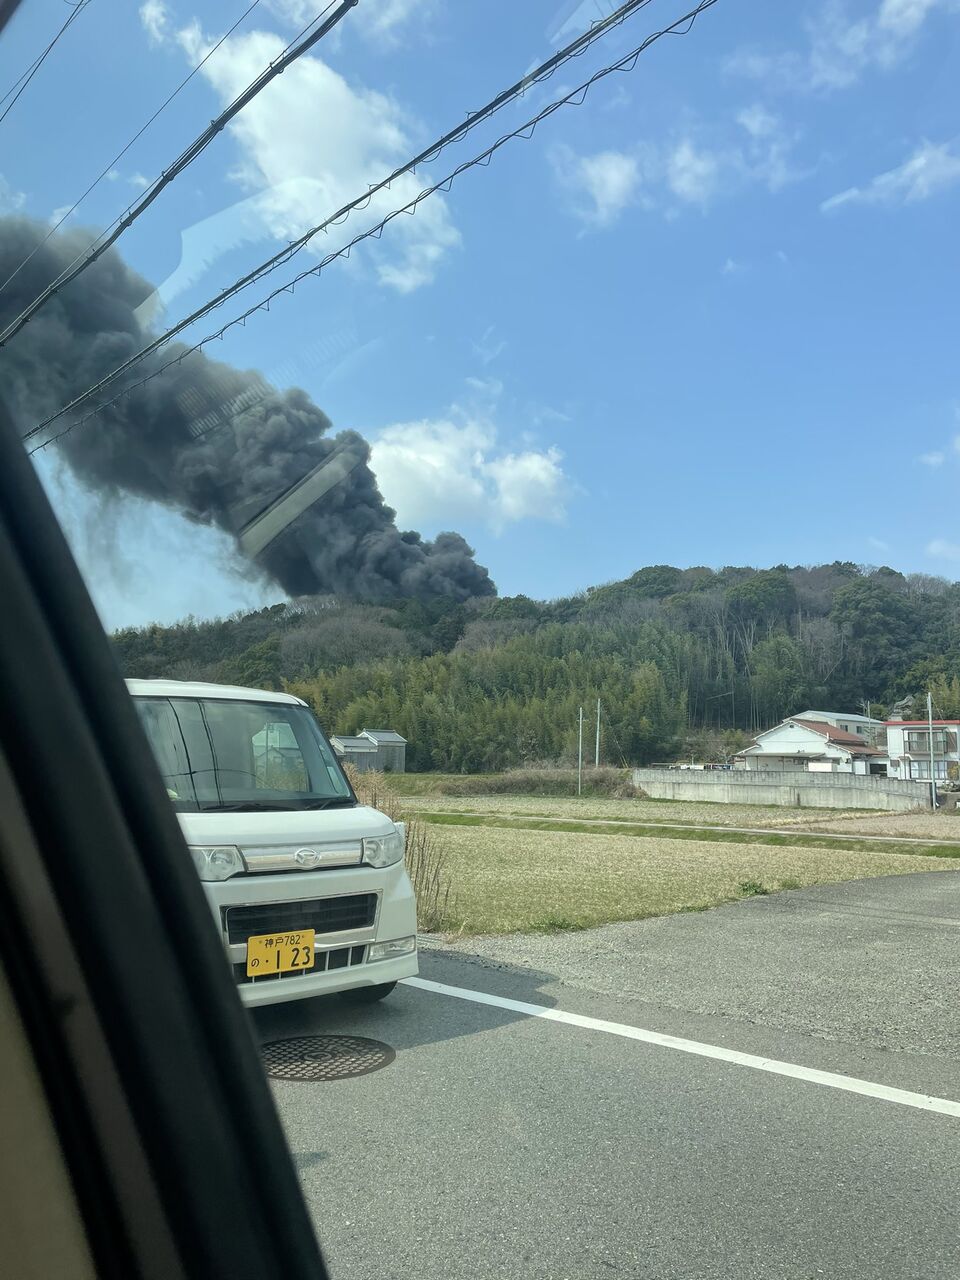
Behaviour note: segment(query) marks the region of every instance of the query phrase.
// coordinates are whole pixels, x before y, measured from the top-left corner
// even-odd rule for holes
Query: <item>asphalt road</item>
[[[616,1034],[593,1025],[598,1019],[711,1046],[948,1100],[960,1100],[960,873],[946,872],[839,885],[755,899],[713,911],[548,938],[512,938],[424,951],[422,977],[468,991],[584,1016],[588,1025],[573,1025],[410,986],[399,987],[382,1006],[358,1010],[336,999],[257,1010],[254,1027],[262,1040],[335,1032],[373,1037],[397,1050],[391,1065],[359,1078],[318,1083],[274,1082],[275,1095],[333,1277],[590,1280],[594,1277],[742,1280],[955,1280],[960,1273],[960,1118]]]

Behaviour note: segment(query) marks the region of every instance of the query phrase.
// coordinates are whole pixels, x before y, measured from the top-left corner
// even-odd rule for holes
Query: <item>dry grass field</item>
[[[690,840],[680,840],[566,832],[444,825],[442,831],[446,873],[451,885],[451,901],[443,932],[468,934],[579,929],[605,923],[703,909],[752,895],[866,877],[948,869],[953,863],[942,859],[901,854]]]

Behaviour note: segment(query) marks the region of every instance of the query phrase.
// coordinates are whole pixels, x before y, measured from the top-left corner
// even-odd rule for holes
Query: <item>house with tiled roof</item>
[[[939,782],[960,780],[960,720],[932,720],[932,725],[925,720],[890,720],[886,722],[886,737],[890,776],[896,778],[927,780],[932,776]]]
[[[757,735],[752,746],[739,753],[734,762],[735,767],[749,770],[831,772],[844,772],[858,774],[887,774],[887,758],[885,750],[871,744],[872,725],[883,728],[882,721],[871,722],[867,717],[837,715],[835,724],[833,713],[807,712],[800,716],[786,719],[778,725]],[[870,732],[863,722],[870,722]],[[850,725],[841,729],[838,724]]]

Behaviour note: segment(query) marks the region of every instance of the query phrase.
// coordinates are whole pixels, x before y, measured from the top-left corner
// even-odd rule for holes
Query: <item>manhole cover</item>
[[[267,1075],[272,1078],[296,1081],[316,1081],[341,1079],[364,1075],[388,1066],[395,1059],[395,1050],[386,1044],[369,1038],[343,1035],[319,1035],[280,1040],[261,1045],[261,1052]]]

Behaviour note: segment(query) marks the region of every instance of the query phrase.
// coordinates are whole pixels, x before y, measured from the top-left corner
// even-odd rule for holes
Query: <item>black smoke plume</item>
[[[303,390],[278,391],[255,372],[238,370],[195,353],[63,437],[56,446],[82,484],[106,495],[132,494],[161,503],[200,523],[213,524],[233,535],[299,480],[343,448],[363,460],[257,556],[255,561],[290,595],[333,593],[359,599],[446,596],[462,599],[495,593],[492,581],[459,533],[440,533],[432,543],[396,527],[394,511],[385,504],[368,464],[369,444],[354,431],[330,435],[331,421]],[[111,250],[48,304],[0,352],[0,381],[11,410],[24,432],[106,374],[145,344],[135,310],[153,294],[152,287]],[[90,243],[91,234],[79,230],[49,239],[0,294],[0,325],[6,325]],[[0,281],[5,280],[36,247],[46,229],[28,218],[0,218]],[[145,362],[129,375],[132,383],[156,365]],[[181,349],[171,345],[153,360],[165,361]],[[113,397],[124,383],[114,383],[105,398]]]

